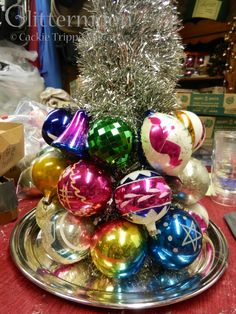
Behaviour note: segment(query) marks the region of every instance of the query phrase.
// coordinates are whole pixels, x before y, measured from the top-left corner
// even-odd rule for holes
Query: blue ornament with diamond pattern
[[[202,233],[200,228],[196,221],[186,212],[176,207],[177,208],[171,208],[167,214],[160,220],[156,222],[157,235],[150,238],[150,248],[151,254],[155,261],[165,269],[179,270],[193,263],[200,253],[202,248]]]
[[[105,117],[105,118],[97,120],[94,122],[90,129],[88,139],[89,153],[91,157],[97,159],[106,163],[110,165],[115,166],[122,167],[127,165],[133,146],[133,142],[134,138],[133,133],[129,126],[119,118]]]

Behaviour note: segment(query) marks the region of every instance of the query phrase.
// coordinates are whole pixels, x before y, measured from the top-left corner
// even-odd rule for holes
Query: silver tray
[[[191,266],[180,271],[164,271],[160,269],[155,265],[148,258],[139,274],[131,279],[121,280],[114,280],[108,278],[96,271],[89,258],[71,266],[60,265],[53,261],[44,251],[41,244],[41,233],[36,223],[35,216],[35,210],[32,210],[16,225],[12,234],[10,245],[12,258],[19,269],[29,280],[45,290],[53,294],[68,300],[87,305],[105,308],[132,309],[138,309],[151,308],[169,305],[175,303],[188,299],[201,293],[213,285],[222,275],[227,267],[228,251],[227,241],[222,233],[214,223],[210,222],[207,233],[204,237],[204,242],[201,254]]]

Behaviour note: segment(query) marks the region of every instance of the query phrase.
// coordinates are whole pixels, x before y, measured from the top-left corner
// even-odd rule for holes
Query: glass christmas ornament
[[[42,155],[33,162],[32,169],[32,178],[33,182],[37,189],[43,193],[45,203],[51,204],[50,203],[53,197],[57,192],[57,184],[61,173],[65,170],[68,165],[68,163],[65,159],[62,154],[56,151],[52,151]]]
[[[70,112],[64,109],[55,109],[49,113],[43,125],[42,130],[42,136],[46,143],[49,145],[54,141],[64,132],[71,120],[73,116]]]
[[[182,183],[181,191],[179,191],[176,195],[177,200],[181,203],[187,206],[195,204],[204,197],[209,187],[210,181],[208,172],[206,168],[201,161],[192,157],[181,174],[180,172],[179,178]]]
[[[64,151],[75,155],[78,157],[84,157],[87,146],[87,139],[89,128],[89,119],[87,113],[83,110],[78,110],[73,117],[72,121],[70,123],[65,130],[57,139],[58,140],[53,141],[51,145]]]
[[[95,121],[91,128],[89,132],[88,142],[89,146],[89,152],[91,157],[95,157],[104,162],[110,165],[114,165],[118,167],[122,167],[127,164],[133,147],[133,135],[132,131],[128,125],[119,118],[106,117],[106,118]]]
[[[202,245],[202,233],[200,228],[194,219],[187,212],[177,208],[172,208],[161,220],[156,223],[157,233],[159,233],[155,236],[150,238],[150,250],[151,254],[157,263],[165,269],[173,269],[178,270],[183,268],[191,264],[197,258],[201,251]]]
[[[149,164],[156,170],[171,176],[177,176],[184,168],[190,159],[192,152],[192,139],[190,134],[183,124],[175,117],[170,115],[159,113],[155,113],[144,120],[141,130],[141,141],[144,154]]]
[[[205,207],[198,203],[193,205],[185,207],[185,208],[192,217],[196,220],[200,227],[203,233],[206,232],[207,229],[209,225],[209,216],[207,211]]]
[[[124,220],[116,220],[118,221],[109,222],[102,226],[93,236],[91,248],[91,254],[93,262],[102,273],[108,277],[119,278],[125,278],[135,274],[140,270],[147,252],[146,232],[140,227]]]
[[[115,191],[115,202],[117,207],[124,218],[129,220],[134,223],[145,225],[148,231],[155,234],[156,231],[155,222],[163,217],[167,212],[170,206],[172,197],[172,193],[164,178],[156,172],[147,170],[140,170],[131,173],[123,178]]]
[[[81,160],[77,163],[67,168],[62,174],[58,182],[58,197],[60,202],[64,207],[75,215],[82,216],[89,216],[97,213],[101,210],[105,208],[112,195],[112,185],[110,176],[103,170],[97,167],[93,162]]]
[[[200,148],[203,143],[205,139],[206,133],[205,127],[199,117],[194,113],[190,111],[180,110],[176,112],[175,113],[176,117],[179,119],[188,130],[191,136],[193,145],[193,151],[195,151],[199,148]]]
[[[92,236],[94,231],[94,226],[92,220],[83,218],[76,217],[68,212],[61,211],[54,214],[50,218],[43,226],[42,231],[42,244],[45,250],[50,257],[54,260],[59,263],[66,264],[71,264],[77,262],[81,260],[87,256],[89,252],[91,241]]]

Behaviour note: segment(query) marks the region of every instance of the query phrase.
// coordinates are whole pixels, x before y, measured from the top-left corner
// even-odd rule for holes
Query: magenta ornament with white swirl
[[[118,209],[124,218],[134,223],[145,225],[150,233],[155,234],[156,227],[155,226],[155,222],[163,217],[167,212],[170,206],[172,198],[172,193],[164,178],[156,172],[147,170],[140,170],[131,173],[124,177],[115,191],[115,202]]]

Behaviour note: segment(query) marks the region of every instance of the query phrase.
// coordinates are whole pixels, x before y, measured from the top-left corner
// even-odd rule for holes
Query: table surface
[[[0,314],[12,314],[16,313],[31,314],[77,313],[82,314],[107,313],[111,314],[116,313],[124,314],[129,313],[133,313],[136,311],[100,309],[81,305],[70,302],[50,294],[35,285],[26,279],[16,267],[11,259],[9,249],[9,241],[11,233],[16,222],[0,227]],[[236,242],[226,224],[223,218],[224,214],[236,210],[236,208],[221,206],[212,202],[207,196],[201,202],[207,209],[211,220],[216,223],[225,235],[228,242],[230,255],[229,258],[229,265],[224,275],[216,284],[206,291],[199,295],[186,301],[170,306],[154,309],[138,311],[139,313],[146,314],[162,313],[163,314],[176,314],[180,313],[197,314],[236,314]],[[31,209],[35,207],[37,200],[25,200],[20,202],[19,207],[19,218]]]

